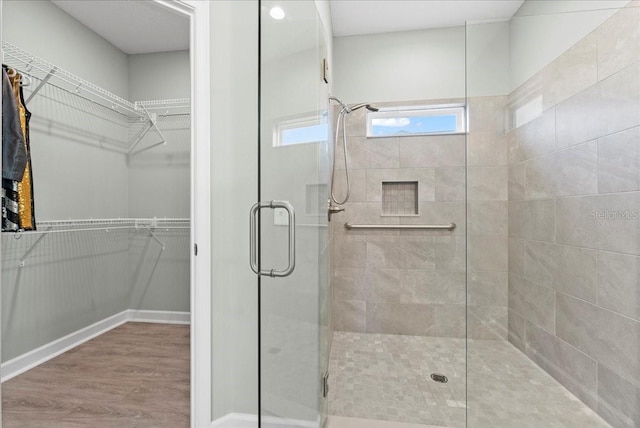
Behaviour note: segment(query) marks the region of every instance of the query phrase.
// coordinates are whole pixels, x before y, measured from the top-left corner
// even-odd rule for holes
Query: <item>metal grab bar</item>
[[[391,230],[393,229],[416,230],[453,230],[457,227],[455,223],[443,224],[439,225],[399,224],[375,224],[377,225],[369,224],[362,224],[364,225],[345,223],[344,225],[345,229],[349,230],[362,229],[387,229]]]

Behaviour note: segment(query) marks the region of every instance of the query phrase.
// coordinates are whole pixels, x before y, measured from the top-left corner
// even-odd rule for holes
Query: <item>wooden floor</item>
[[[189,427],[190,398],[190,367],[189,326],[145,323],[126,323],[96,338],[2,384],[2,411],[4,428],[43,428],[100,427],[135,428],[142,427],[165,428]]]

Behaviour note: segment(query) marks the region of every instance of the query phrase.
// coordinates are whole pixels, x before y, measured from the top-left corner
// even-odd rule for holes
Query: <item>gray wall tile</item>
[[[553,377],[592,409],[596,409],[597,403],[597,365],[596,361],[562,340],[531,323],[526,322],[526,354]]]
[[[334,301],[332,320],[334,326],[334,330],[339,331],[364,332],[366,331],[366,301]]]
[[[435,317],[436,322],[435,335],[439,337],[445,337],[464,338],[466,335],[466,309],[464,304],[459,304],[453,305],[448,304],[444,305],[435,305],[436,314]]]
[[[405,303],[454,304],[465,304],[465,275],[464,271],[438,271],[416,270],[401,270],[401,285],[400,302]]]
[[[509,305],[508,312],[508,341],[521,351],[525,353],[525,319],[517,313]],[[508,287],[511,288],[511,282]]]
[[[355,137],[353,136],[348,138],[347,142],[348,150],[348,164],[350,169],[385,168],[395,168],[399,167],[399,147],[397,138],[384,138],[368,139],[364,137]],[[344,155],[341,142],[340,142],[336,152],[336,169],[344,169]]]
[[[524,277],[527,279],[543,285],[553,286],[553,274],[555,269],[555,265],[557,245],[543,242],[525,241],[524,270]]]
[[[640,190],[640,127],[635,127],[624,131],[598,139],[598,193],[604,193]]]
[[[637,61],[640,59],[640,27],[637,22],[640,22],[640,8],[636,7],[628,7],[621,10],[608,20],[596,30],[597,36],[598,62],[598,78],[603,79]]]
[[[636,428],[640,426],[640,387],[619,376],[618,374],[602,365],[598,365],[598,412],[615,428]]]
[[[468,211],[469,235],[484,235],[507,236],[508,232],[508,203],[505,201],[470,201],[468,204]]]
[[[387,334],[404,334],[424,336],[431,336],[435,335],[435,317],[436,311],[435,306],[419,304],[389,303],[369,303],[367,306],[367,332]]]
[[[597,37],[595,33],[591,33],[566,51],[543,70],[543,108],[547,108],[553,106],[575,94],[589,87],[597,82]]]
[[[384,269],[368,268],[364,274],[366,286],[366,302],[399,302],[401,295],[400,271],[393,269]]]
[[[537,284],[512,274],[509,274],[509,290],[508,303],[509,311],[513,311],[523,318],[539,326],[552,333],[555,331],[555,314],[554,307],[555,293],[553,289],[543,286]]]
[[[507,165],[507,137],[503,134],[497,134],[494,129],[490,131],[481,131],[471,132],[467,134],[467,165],[474,166]]]
[[[558,292],[556,302],[556,332],[559,337],[601,363],[613,369],[625,377],[637,383],[640,381],[640,329],[640,322],[628,318],[573,297]]]
[[[488,200],[508,201],[508,168],[505,166],[493,166],[481,167],[467,167],[467,197],[469,201]]]
[[[525,190],[525,199],[533,199],[572,195],[597,194],[598,184],[598,157],[597,142],[593,142],[577,145],[564,150],[557,151],[549,155],[527,161],[526,165]]]
[[[469,271],[508,271],[508,239],[505,237],[481,236],[468,236],[468,267]]]
[[[640,258],[636,256],[607,252],[599,252],[598,257],[598,304],[603,307],[633,318],[640,321]]]
[[[488,340],[506,340],[508,335],[507,318],[507,308],[503,306],[475,306],[469,305],[467,311],[467,337],[471,339]]]
[[[518,128],[514,131],[515,137],[514,143],[510,145],[510,150],[515,152],[509,156],[516,162],[541,156],[550,153],[556,149],[556,112],[554,108],[550,108],[537,118]]]
[[[605,250],[636,254],[640,252],[640,243],[638,231],[640,202],[640,192],[613,194],[564,198],[557,200],[557,239],[558,243]]]
[[[362,169],[354,169],[350,168],[349,172],[350,194],[349,201],[356,202],[363,202],[367,200],[366,195],[366,170]],[[338,199],[343,199],[346,195],[346,177],[343,170],[337,170],[335,176],[334,193]]]
[[[400,161],[400,167],[431,167],[454,166],[465,166],[465,135],[453,135],[451,136],[440,136],[406,137],[400,139],[399,151]]]
[[[548,242],[555,242],[556,238],[556,199],[544,199],[540,200],[509,202],[509,236]]]
[[[638,125],[640,121],[640,104],[638,100],[640,96],[640,81],[637,77],[640,72],[640,61],[601,81],[597,84],[561,103],[556,107],[557,123],[557,140],[562,145],[571,145],[596,139]]]
[[[478,306],[497,306],[506,307],[508,302],[507,300],[508,288],[508,276],[507,272],[494,272],[489,271],[485,272],[469,272],[467,275],[467,301],[469,305]]]
[[[509,238],[508,245],[508,258],[509,272],[513,273],[524,278],[525,274],[524,255],[525,248],[525,240],[516,238]]]
[[[496,96],[492,97],[473,97],[468,100],[469,107],[469,129],[471,132],[488,131],[499,133],[503,133],[505,120],[504,113],[504,108],[507,98],[504,96]]]
[[[597,286],[597,251],[532,241],[527,241],[525,252],[525,278],[538,283],[551,286],[560,291],[592,302],[596,302]]]
[[[596,302],[597,298],[597,252],[592,250],[565,246],[558,246],[556,253],[557,254],[555,266],[553,273],[553,285],[556,290],[578,297],[591,302]]]
[[[366,268],[349,268],[335,267],[333,275],[333,296],[334,300],[365,300],[366,296]]]
[[[466,196],[466,171],[464,167],[441,167],[435,169],[435,201],[464,201]]]
[[[337,235],[335,238],[335,250],[334,263],[335,267],[358,267],[363,268],[367,266],[367,253],[366,238],[359,236],[343,236]]]
[[[435,247],[431,237],[381,237],[373,236],[368,238],[367,243],[367,266],[372,268],[411,269],[435,269]]]
[[[526,166],[526,162],[522,162],[510,166],[508,170],[508,201],[519,201],[525,199],[525,186]]]
[[[441,270],[464,270],[466,267],[466,238],[463,236],[455,236],[451,237],[444,236],[440,237],[431,237],[434,246],[436,269]]]

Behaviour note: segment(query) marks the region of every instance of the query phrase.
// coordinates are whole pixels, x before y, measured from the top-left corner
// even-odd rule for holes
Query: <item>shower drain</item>
[[[436,373],[432,373],[430,376],[433,381],[440,383],[446,383],[448,382],[448,378],[445,375]]]

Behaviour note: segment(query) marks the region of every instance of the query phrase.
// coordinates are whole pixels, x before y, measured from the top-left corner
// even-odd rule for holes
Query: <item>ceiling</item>
[[[511,18],[525,0],[389,0],[329,0],[331,9],[334,36],[338,37],[345,36],[447,27],[464,25],[466,21],[476,21],[492,19]]]
[[[464,25],[465,21],[473,21],[504,18],[511,18],[525,0],[329,0],[333,24],[333,29],[335,37],[354,35],[403,31]],[[187,18],[168,9],[138,0],[88,1],[66,0],[51,0],[54,4],[91,29],[125,53],[130,54],[152,53],[166,51],[185,50],[189,48],[189,22]],[[282,2],[283,7],[289,2],[288,8],[294,7],[296,2],[288,0]],[[289,40],[293,44],[297,37],[291,36],[279,40]],[[278,2],[266,1],[264,5]],[[265,20],[268,26],[271,20]],[[305,27],[309,23],[301,22]]]
[[[91,1],[63,0],[51,0],[54,4],[107,40],[116,47],[127,54],[135,54],[182,50],[189,49],[189,22],[188,18],[161,6],[151,4],[148,2],[133,0]]]

